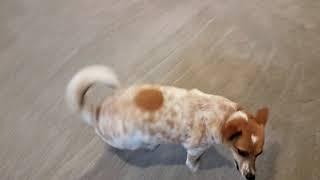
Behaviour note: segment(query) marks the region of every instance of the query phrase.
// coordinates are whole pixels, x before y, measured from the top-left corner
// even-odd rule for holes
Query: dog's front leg
[[[187,157],[186,164],[189,169],[193,172],[195,172],[199,169],[201,156],[202,156],[207,149],[208,148],[197,148],[193,149],[187,149]]]

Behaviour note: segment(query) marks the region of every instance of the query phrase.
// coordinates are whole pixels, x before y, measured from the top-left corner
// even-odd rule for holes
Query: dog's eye
[[[237,150],[239,155],[244,156],[242,157],[246,157],[249,156],[249,152],[238,149]]]

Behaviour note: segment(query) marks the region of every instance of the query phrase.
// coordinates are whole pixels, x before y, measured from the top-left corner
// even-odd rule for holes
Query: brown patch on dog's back
[[[160,90],[152,88],[147,88],[139,91],[135,97],[135,99],[134,100],[136,105],[140,108],[146,111],[155,111],[161,108],[163,104],[164,100],[164,98],[162,93]]]

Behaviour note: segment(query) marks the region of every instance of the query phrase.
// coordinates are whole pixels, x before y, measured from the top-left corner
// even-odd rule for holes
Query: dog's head
[[[258,156],[263,152],[264,138],[264,131],[265,127],[268,117],[268,108],[263,108],[258,110],[255,116],[252,115],[243,111],[239,111],[235,112],[229,117],[225,123],[222,128],[222,134],[224,142],[231,149],[235,162],[237,168],[244,177],[249,180],[255,180],[255,161]]]

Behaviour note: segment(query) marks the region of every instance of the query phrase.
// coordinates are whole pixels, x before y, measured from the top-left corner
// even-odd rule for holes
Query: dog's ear
[[[244,119],[236,119],[228,121],[223,125],[222,129],[222,133],[223,139],[227,141],[231,141],[238,137],[242,135],[242,131],[245,124],[246,123]]]
[[[264,127],[267,122],[269,114],[269,109],[266,107],[259,109],[256,114],[256,120],[261,126],[262,124]]]

